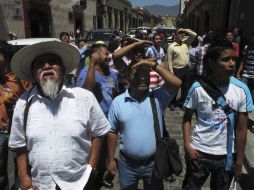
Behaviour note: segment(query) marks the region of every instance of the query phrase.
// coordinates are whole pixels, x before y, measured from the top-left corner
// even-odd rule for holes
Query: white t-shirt
[[[216,108],[212,105],[215,103],[212,98],[208,95],[198,82],[195,82],[192,86],[185,101],[184,106],[190,109],[196,110],[197,114],[197,123],[193,132],[191,142],[191,146],[195,149],[207,153],[215,155],[223,155],[227,154],[227,116],[221,108]],[[238,112],[251,112],[254,108],[250,92],[247,86],[240,81],[231,76],[229,85],[218,87],[224,95],[229,106],[234,110]],[[231,151],[235,152],[233,142],[233,150]]]

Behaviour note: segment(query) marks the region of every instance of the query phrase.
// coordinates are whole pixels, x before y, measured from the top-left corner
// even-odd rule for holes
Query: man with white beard
[[[65,73],[69,73],[79,62],[80,57],[79,52],[75,47],[66,43],[54,41],[44,42],[25,47],[15,54],[11,62],[12,71],[21,79],[28,80],[35,84],[31,91],[26,93],[21,96],[16,105],[13,118],[12,129],[10,136],[9,147],[15,151],[17,156],[18,172],[21,190],[33,189],[52,190],[74,190],[93,189],[93,185],[87,182],[92,170],[96,165],[100,150],[102,137],[109,131],[110,126],[99,105],[96,99],[92,93],[82,88],[69,88],[63,85],[63,81]]]

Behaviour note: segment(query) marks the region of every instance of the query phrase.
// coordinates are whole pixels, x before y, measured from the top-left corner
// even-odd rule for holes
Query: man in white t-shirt
[[[183,184],[183,189],[185,190],[200,189],[211,173],[211,189],[220,190],[228,189],[233,174],[236,180],[240,178],[244,157],[244,153],[246,141],[247,124],[248,112],[252,111],[254,108],[250,92],[246,85],[232,76],[234,74],[235,62],[235,57],[232,45],[227,42],[222,42],[210,46],[207,50],[204,60],[207,70],[207,77],[221,92],[224,96],[228,105],[235,113],[236,124],[234,129],[236,135],[232,137],[232,147],[228,146],[227,140],[228,140],[229,126],[230,124],[226,114],[220,106],[216,106],[215,102],[198,82],[194,83],[191,88],[185,101],[184,106],[186,109],[183,120],[184,146],[186,153],[186,175]],[[233,172],[230,166],[230,171],[226,171],[227,158],[228,152],[232,148],[234,160],[233,165],[234,170]],[[191,119],[194,112],[196,113],[197,123],[193,131],[192,137],[190,139],[191,127]]]

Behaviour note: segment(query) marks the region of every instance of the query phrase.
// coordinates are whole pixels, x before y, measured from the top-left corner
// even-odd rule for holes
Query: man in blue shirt
[[[118,86],[117,73],[113,70],[109,69],[108,63],[110,61],[108,57],[109,53],[107,48],[106,45],[102,44],[94,44],[91,48],[89,53],[91,62],[88,67],[83,68],[80,73],[77,79],[77,86],[86,88],[87,89],[93,92],[97,99],[105,115],[107,116],[110,107],[114,96],[115,96],[118,91]]]
[[[107,48],[105,44],[94,44],[91,48],[89,54],[90,62],[89,66],[82,69],[78,77],[77,81],[77,85],[84,88],[89,90],[89,91],[93,92],[99,103],[105,115],[107,116],[113,99],[118,91],[118,86],[117,73],[113,70],[109,68],[109,53]],[[113,177],[107,174],[103,180],[103,176],[106,170],[105,162],[107,155],[107,146],[106,141],[103,144],[101,155],[97,167],[97,174],[95,184],[101,185],[101,184],[107,187],[113,187],[113,182],[112,184]]]
[[[177,90],[181,86],[181,81],[170,72],[154,61],[142,60],[133,66],[130,75],[130,79],[131,87],[124,93],[116,97],[113,101],[109,113],[108,118],[112,127],[108,137],[108,157],[107,168],[112,174],[116,174],[117,166],[114,156],[118,133],[120,133],[120,157],[118,165],[120,185],[120,189],[129,190],[137,190],[139,178],[144,180],[144,189],[147,190],[163,189],[163,180],[152,180],[153,160],[156,148],[156,142],[154,130],[154,123],[150,99],[149,85],[150,79],[149,74],[151,67],[160,74],[165,81],[165,85],[164,85],[151,92],[155,98],[161,132],[163,131],[162,118],[162,113],[167,106]]]

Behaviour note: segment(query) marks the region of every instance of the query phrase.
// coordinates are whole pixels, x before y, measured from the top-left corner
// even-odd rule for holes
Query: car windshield
[[[168,35],[172,35],[172,33],[173,33],[177,30],[175,29],[157,29],[158,34],[159,33],[162,32]]]
[[[137,30],[132,30],[128,32],[128,35],[135,35],[135,31]]]
[[[109,32],[89,32],[86,37],[87,40],[90,41],[96,41],[100,40],[105,41],[109,41],[110,39],[111,33]]]

